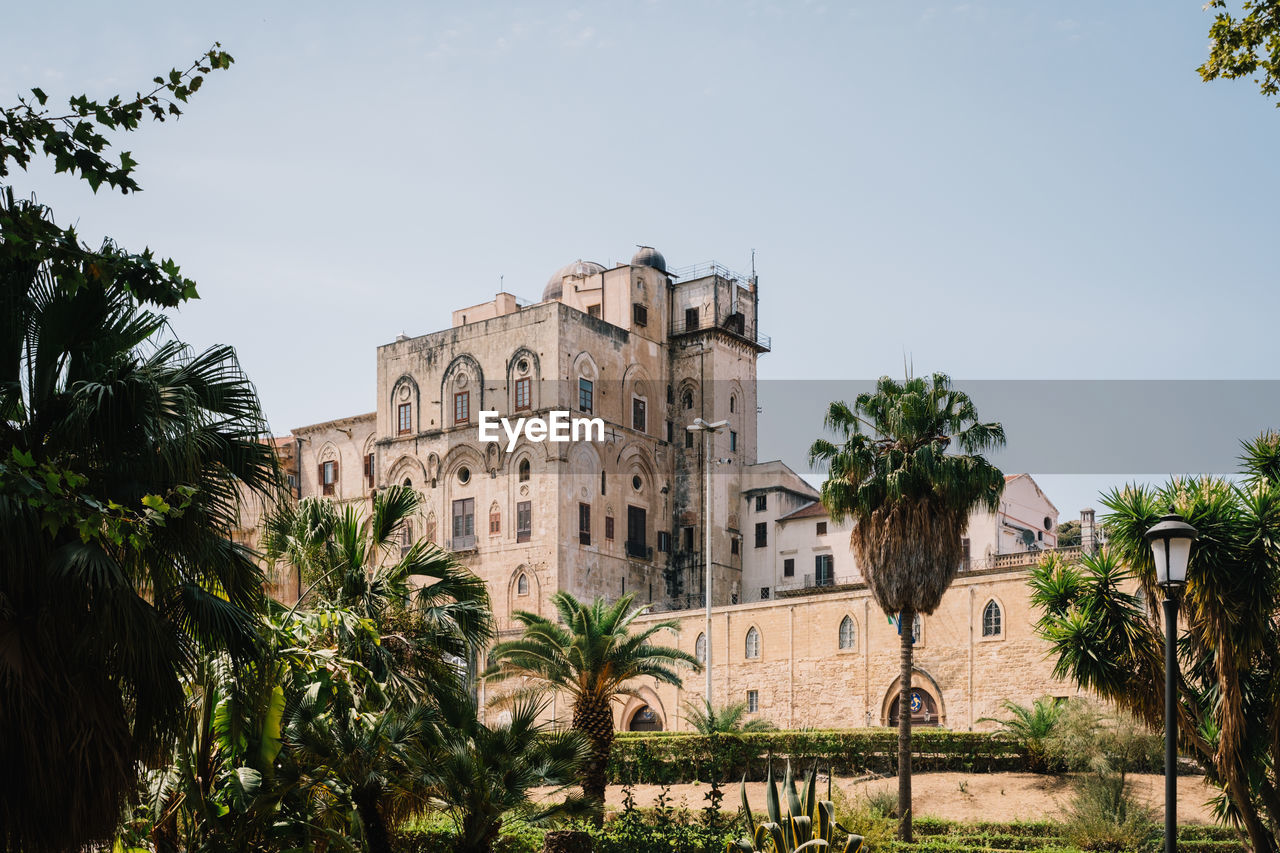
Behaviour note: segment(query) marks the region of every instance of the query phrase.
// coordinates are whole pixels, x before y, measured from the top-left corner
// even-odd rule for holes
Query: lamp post
[[[1177,624],[1180,592],[1186,581],[1186,575],[1192,541],[1197,537],[1197,530],[1170,507],[1169,512],[1145,534],[1153,552],[1157,583],[1166,592],[1163,606],[1165,618],[1166,683],[1165,704],[1165,853],[1176,853],[1177,727],[1177,700],[1176,677],[1178,666],[1176,654]]]
[[[704,532],[704,555],[705,567],[704,594],[706,618],[705,636],[706,640],[706,691],[705,696],[708,714],[712,710],[712,600],[711,596],[712,584],[712,507],[711,474],[714,460],[713,451],[714,435],[729,424],[724,420],[709,423],[699,417],[686,429],[690,432],[702,432],[706,435],[704,464],[705,472],[704,499],[705,503]]]

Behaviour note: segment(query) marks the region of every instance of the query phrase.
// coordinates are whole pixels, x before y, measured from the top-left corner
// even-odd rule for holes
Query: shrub
[[[816,764],[837,773],[895,772],[897,756],[897,734],[890,729],[821,730],[727,733],[710,736],[686,733],[654,733],[619,735],[614,742],[608,770],[611,783],[673,784],[709,780],[719,768],[718,778],[763,780],[768,758],[790,759],[803,768]],[[913,733],[913,768],[924,771],[990,772],[1029,769],[1026,748],[999,734],[928,729]]]
[[[1001,727],[1001,731],[1027,750],[1028,771],[1038,773],[1057,773],[1067,768],[1059,756],[1051,755],[1049,744],[1055,728],[1063,712],[1064,704],[1048,697],[1034,700],[1031,706],[1025,706],[1006,699],[1002,706],[1011,716],[1007,719],[982,718],[977,722],[997,722]]]

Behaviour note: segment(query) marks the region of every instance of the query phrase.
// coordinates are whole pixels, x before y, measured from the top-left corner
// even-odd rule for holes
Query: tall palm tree
[[[491,636],[492,624],[486,584],[448,552],[423,539],[404,545],[403,533],[421,505],[421,496],[411,488],[396,485],[375,494],[368,518],[352,504],[342,506],[325,498],[307,498],[295,505],[284,502],[265,519],[263,547],[269,562],[285,561],[296,567],[309,587],[300,606],[306,606],[308,598],[317,598],[332,607],[348,609],[375,625],[378,633],[372,640],[365,634],[338,638],[342,651],[366,665],[376,678],[395,690],[429,683],[440,686],[456,683],[461,664],[472,659]]]
[[[523,693],[546,689],[567,693],[572,703],[572,728],[585,734],[592,748],[581,774],[584,795],[596,811],[595,821],[602,821],[608,759],[615,732],[611,705],[616,696],[638,696],[635,680],[647,676],[662,684],[682,685],[677,667],[702,668],[696,657],[679,649],[650,642],[661,631],[678,629],[676,620],[659,621],[633,633],[631,624],[649,608],[632,606],[635,597],[628,593],[610,605],[600,598],[586,605],[562,590],[551,598],[559,618],[557,622],[529,612],[516,612],[513,617],[525,627],[521,638],[497,644],[492,653],[494,665],[487,675],[498,680],[521,675],[532,681]]]
[[[0,767],[0,850],[71,850],[112,837],[125,797],[136,785],[139,761],[155,757],[186,720],[183,678],[203,650],[225,650],[241,661],[255,654],[264,579],[250,552],[232,542],[242,488],[272,498],[280,487],[280,474],[254,388],[241,371],[232,348],[219,346],[198,354],[172,338],[163,315],[145,309],[107,265],[87,259],[70,279],[65,268],[14,256],[14,202],[8,198],[0,259],[0,495]],[[103,258],[125,254],[107,246]]]
[[[874,599],[887,614],[898,616],[901,656],[899,711],[899,836],[911,842],[911,710],[913,626],[916,615],[932,613],[951,584],[963,560],[962,539],[970,512],[980,507],[996,512],[1004,483],[1003,474],[981,455],[1004,445],[1004,431],[1000,424],[980,422],[973,402],[941,373],[927,379],[909,376],[902,383],[882,376],[873,392],[859,394],[851,407],[843,402],[831,402],[824,424],[838,435],[838,442],[818,438],[810,448],[810,462],[827,464],[829,474],[821,489],[822,502],[835,521],[853,519],[852,549]]]
[[[534,824],[578,814],[585,801],[576,797],[534,808],[530,801],[534,787],[549,786],[558,792],[575,781],[579,767],[589,754],[589,742],[580,731],[553,732],[539,722],[546,709],[546,700],[528,696],[513,706],[510,720],[490,727],[479,722],[474,702],[451,703],[441,707],[441,745],[429,754],[423,781],[430,792],[430,804],[451,814],[458,832],[457,853],[490,853],[508,816]]]

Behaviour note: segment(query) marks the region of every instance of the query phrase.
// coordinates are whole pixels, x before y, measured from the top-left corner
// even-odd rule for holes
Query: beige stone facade
[[[409,533],[449,548],[487,583],[500,633],[510,636],[516,609],[549,615],[551,595],[564,589],[581,599],[632,593],[658,617],[680,620],[679,645],[696,653],[704,622],[704,531],[712,531],[713,685],[715,703],[750,700],[754,713],[783,726],[862,726],[888,723],[899,654],[896,630],[871,601],[847,547],[849,528],[825,518],[814,487],[780,461],[757,461],[756,361],[771,343],[758,329],[759,281],[713,264],[670,271],[660,253],[646,246],[627,264],[572,263],[554,272],[537,304],[527,304],[508,293],[453,312],[451,328],[415,337],[402,336],[378,349],[374,412],[298,428],[277,443],[297,497],[317,495],[366,507],[375,490],[402,483],[420,491],[424,504]],[[1043,645],[1033,637],[1025,582],[1030,548],[1051,547],[1058,512],[1029,477],[1011,478],[1001,512],[971,521],[974,559],[936,613],[923,618],[917,652],[922,722],[964,729],[999,711],[1000,701],[1069,693],[1050,676]],[[563,444],[522,435],[511,445],[480,440],[482,412],[517,420],[549,417],[553,410],[601,422],[601,436]],[[646,687],[645,697],[618,707],[618,724],[684,728],[685,702],[703,697],[702,677],[690,676],[684,689]],[[288,601],[298,596],[297,578],[273,577],[273,593]],[[697,419],[728,422],[709,439],[686,428]],[[256,517],[245,520],[244,541],[254,543]],[[990,604],[998,608],[1000,631],[990,633]],[[712,469],[708,508],[704,474]]]
[[[748,702],[753,713],[782,727],[858,727],[890,724],[898,691],[899,639],[896,624],[888,620],[861,582],[833,589],[809,588],[806,594],[712,609],[713,704]],[[1026,704],[1042,696],[1076,696],[1076,688],[1053,678],[1045,643],[1034,635],[1027,574],[1036,552],[1006,556],[1006,567],[962,572],[936,612],[920,617],[912,687],[921,694],[923,708],[915,722],[958,729],[987,728],[981,718],[1006,716],[1000,704],[1007,699]],[[700,704],[705,694],[703,675],[687,677],[683,689],[647,686],[643,700],[631,700],[619,707],[618,725],[630,729],[635,713],[647,704],[664,729],[685,729],[688,703]],[[696,611],[642,617],[649,620],[678,617],[681,631],[667,641],[701,657],[705,613]],[[754,630],[757,638],[749,644],[747,635]]]

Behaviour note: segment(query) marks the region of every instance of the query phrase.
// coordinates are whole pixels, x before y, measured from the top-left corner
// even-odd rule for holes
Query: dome
[[[604,272],[605,268],[598,263],[579,260],[564,266],[551,275],[546,286],[542,298],[544,302],[561,298],[563,291],[563,278],[568,277],[580,278]]]
[[[666,273],[667,269],[665,258],[661,253],[652,247],[642,245],[632,258],[631,263],[632,266],[645,266],[657,269],[661,272]]]

